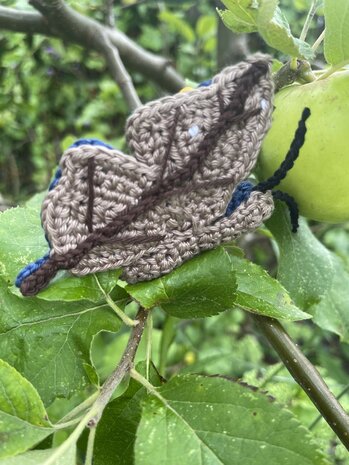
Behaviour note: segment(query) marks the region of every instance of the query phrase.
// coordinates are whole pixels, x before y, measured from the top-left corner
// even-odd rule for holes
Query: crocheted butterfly
[[[269,58],[258,54],[245,62],[226,68],[206,85],[190,91],[163,98],[141,107],[127,120],[126,137],[132,157],[97,141],[80,140],[64,153],[54,180],[43,203],[41,217],[50,249],[46,256],[22,270],[16,281],[23,295],[34,295],[47,285],[59,269],[69,269],[75,275],[82,276],[90,273],[119,268],[123,269],[123,278],[129,282],[153,279],[170,271],[201,251],[213,248],[223,242],[231,241],[244,232],[255,229],[272,214],[274,204],[271,190],[284,175],[290,164],[290,153],[286,159],[287,167],[281,167],[284,174],[257,186],[244,182],[254,166],[263,139],[271,123],[273,88]],[[292,165],[297,151],[304,141],[305,127],[304,122],[309,112],[303,118],[291,150]],[[292,199],[284,197],[292,206]]]

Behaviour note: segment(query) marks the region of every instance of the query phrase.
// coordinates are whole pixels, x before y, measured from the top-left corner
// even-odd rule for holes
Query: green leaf
[[[31,383],[6,362],[0,359],[0,391],[1,395],[0,400],[0,411],[10,414],[36,426],[49,426],[46,410],[38,393]]]
[[[17,417],[0,411],[0,458],[9,457],[24,452],[39,443],[46,437],[53,433],[54,430],[50,428],[39,427],[31,424]],[[22,465],[19,461],[17,465]]]
[[[48,428],[49,424],[46,411],[39,395],[31,383],[6,362],[0,359],[0,457],[6,457],[20,453],[28,449],[52,433],[52,429]]]
[[[25,266],[47,253],[48,248],[41,225],[39,210],[31,207],[20,207],[7,210],[0,214],[0,235],[1,239],[0,250],[0,273],[9,284],[14,283],[16,277],[19,271]],[[93,302],[98,302],[104,299],[103,294],[97,285],[94,275],[90,275],[80,278],[65,273],[57,280],[51,283],[49,287],[38,294],[38,298],[49,300],[71,301],[87,299]],[[120,269],[96,274],[107,294],[116,286],[117,280],[121,273]],[[15,288],[10,289],[19,296],[19,291]],[[37,201],[33,200],[31,205],[36,205]]]
[[[292,233],[289,218],[289,212],[285,207],[278,204],[274,213],[270,220],[266,222],[267,227],[271,230],[279,248],[280,255],[279,257],[277,278],[283,284],[290,294],[292,298],[299,307],[307,311],[311,306],[320,301],[331,287],[334,274],[333,260],[331,254],[317,239],[312,233],[305,219],[300,218],[300,226],[297,233]]]
[[[295,234],[290,231],[289,216],[287,209],[278,205],[274,214],[271,219],[267,221],[267,225],[272,232],[277,242],[280,252],[278,274],[278,278],[290,293],[295,302],[313,316],[313,321],[324,330],[331,331],[339,335],[343,341],[349,342],[349,270],[347,265],[342,259],[331,252],[313,235],[305,220],[301,218],[299,231]]]
[[[200,16],[197,22],[196,27],[196,32],[199,38],[204,38],[215,33],[217,25],[217,20],[215,16],[211,15],[202,15],[204,16]]]
[[[168,10],[162,10],[159,15],[159,19],[167,25],[169,29],[178,34],[182,36],[186,41],[190,43],[195,41],[195,34],[189,23],[182,19],[179,15]]]
[[[135,449],[135,465],[150,465],[163,463],[167,465],[199,465],[203,464],[218,465],[229,465],[241,463],[252,465],[278,465],[283,462],[292,465],[322,465],[327,464],[325,457],[318,449],[310,434],[295,418],[290,412],[271,402],[264,396],[245,387],[222,378],[192,375],[176,376],[162,387],[157,390],[163,400],[151,395],[144,403],[142,418],[138,428]]]
[[[71,303],[61,302],[49,302],[36,298],[20,298],[10,293],[1,280],[0,285],[0,342],[2,358],[12,365],[19,371],[36,387],[45,403],[49,403],[56,397],[67,397],[89,385],[89,381],[83,365],[90,362],[89,352],[92,339],[94,335],[103,330],[116,332],[119,328],[120,323],[117,317],[106,304],[98,305],[85,301]]]
[[[98,285],[96,278],[98,279],[104,291],[108,294],[115,288],[116,294],[114,299],[118,301],[123,301],[127,300],[127,294],[121,287],[115,287],[118,279],[122,272],[122,270],[111,270],[105,272],[93,274],[78,278],[74,276],[66,274],[56,281],[51,284],[45,289],[38,294],[38,298],[53,301],[65,301],[67,302],[87,299],[92,302],[100,302],[105,300],[104,295]]]
[[[131,378],[129,386],[125,393],[108,404],[104,412],[97,429],[94,452],[94,465],[134,465],[134,445],[136,438],[136,433],[138,424],[141,418],[141,402],[147,395],[146,389]],[[161,386],[161,381],[159,376],[153,366],[151,365],[149,381],[156,386]],[[137,364],[137,371],[145,374],[145,363]]]
[[[287,291],[278,281],[274,279],[264,270],[259,266],[231,252],[230,257],[236,276],[237,284],[238,285],[235,304],[240,307],[251,312],[279,319],[294,320],[300,320],[312,317],[305,313],[294,305]]]
[[[257,21],[258,31],[267,44],[287,55],[308,59],[313,58],[314,54],[309,44],[293,37],[291,30],[286,18],[278,7],[278,0],[262,0],[261,5],[258,11]]]
[[[326,61],[332,65],[339,65],[343,62],[343,65],[349,61],[349,2],[346,0],[325,0],[325,7],[324,11],[325,17],[325,23],[326,27],[325,32],[324,50]]]
[[[314,54],[309,44],[294,37],[291,32],[290,27],[285,17],[278,6],[279,0],[224,0],[223,3],[228,9],[223,11],[217,10],[226,26],[235,32],[244,33],[258,32],[268,45],[290,56],[308,59],[313,58]]]
[[[0,465],[43,465],[46,460],[54,453],[56,449],[49,449],[45,450],[39,450],[29,451],[24,454],[18,456],[5,459],[0,461]],[[76,447],[72,446],[56,460],[51,465],[76,465]]]
[[[236,32],[243,33],[249,33],[258,31],[257,23],[258,5],[252,0],[222,0],[222,3],[226,6],[227,10],[217,10],[222,20],[227,27],[232,30]]]
[[[214,315],[234,307],[236,286],[235,277],[228,253],[220,247],[214,250],[203,253],[187,262],[167,275],[151,281],[126,286],[126,291],[146,308],[151,308],[155,306],[160,306],[169,314],[181,318],[200,318]]]
[[[349,271],[340,258],[333,256],[333,278],[330,289],[326,293],[319,303],[307,309],[314,317],[313,321],[319,326],[325,330],[333,332],[341,337],[342,341],[349,343]]]

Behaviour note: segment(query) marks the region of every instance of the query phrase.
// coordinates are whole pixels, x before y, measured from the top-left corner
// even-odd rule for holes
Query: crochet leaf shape
[[[152,279],[167,273],[201,251],[213,248],[224,242],[229,242],[244,232],[257,228],[272,212],[274,206],[271,192],[254,192],[227,217],[224,216],[229,201],[238,184],[247,178],[255,164],[260,147],[271,121],[273,89],[268,58],[258,55],[244,62],[227,68],[213,78],[209,86],[163,98],[143,106],[128,119],[126,133],[130,156],[106,146],[85,144],[70,148],[63,155],[60,164],[61,176],[43,202],[42,221],[50,247],[50,254],[20,283],[23,295],[33,295],[46,286],[59,269],[69,269],[78,276],[110,269],[123,268],[123,279],[131,283]]]

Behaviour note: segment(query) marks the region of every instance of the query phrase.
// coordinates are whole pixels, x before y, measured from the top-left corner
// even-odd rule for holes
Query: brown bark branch
[[[136,317],[138,324],[132,328],[130,336],[126,347],[119,363],[117,367],[103,385],[99,395],[94,404],[94,408],[96,408],[97,413],[89,420],[88,425],[91,428],[95,428],[97,425],[102,415],[105,408],[112,396],[116,388],[129,372],[133,365],[134,360],[145,326],[146,321],[151,310],[147,310],[140,308]]]
[[[22,11],[0,6],[0,29],[27,34],[38,34],[60,38],[66,41],[80,45],[85,48],[94,50],[104,55],[105,51],[105,35],[109,38],[112,45],[117,48],[121,58],[126,66],[136,70],[157,83],[163,88],[171,92],[176,92],[185,85],[184,80],[174,69],[169,60],[147,51],[135,43],[119,30],[110,28],[101,24],[96,21],[77,12],[65,4],[63,0],[33,0],[29,2],[41,13]]]
[[[123,63],[121,59],[117,48],[112,45],[107,35],[105,35],[105,42],[104,55],[109,67],[111,74],[113,78],[117,83],[131,112],[141,106],[142,104],[134,87],[132,80]]]
[[[341,405],[331,392],[317,370],[303,354],[295,343],[291,339],[283,327],[277,320],[254,314],[252,318],[259,326],[267,340],[277,353],[294,379],[302,388],[331,428],[336,434],[345,447],[349,450],[349,417]]]

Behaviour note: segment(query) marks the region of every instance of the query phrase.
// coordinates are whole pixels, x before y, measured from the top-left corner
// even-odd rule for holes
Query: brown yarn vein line
[[[93,231],[93,219],[94,197],[95,197],[94,190],[94,183],[95,161],[93,157],[90,157],[88,160],[87,174],[88,188],[88,200],[86,217],[86,221],[88,229],[88,230],[91,234]]]
[[[174,188],[190,180],[202,161],[211,151],[215,146],[219,138],[229,126],[243,116],[245,103],[254,86],[258,83],[260,78],[268,72],[269,66],[265,61],[259,61],[251,64],[238,80],[234,94],[226,108],[221,113],[218,121],[204,137],[199,146],[197,152],[193,154],[189,162],[181,169],[164,179],[161,183],[157,182],[153,187],[143,193],[137,205],[126,207],[121,215],[117,217],[103,228],[97,229],[75,248],[64,255],[59,255],[53,252],[49,259],[45,262],[41,268],[24,280],[21,286],[22,295],[34,295],[47,284],[55,275],[59,269],[71,269],[94,247],[107,241],[120,232],[140,215],[153,206],[172,196]],[[172,138],[168,143],[172,144],[175,132],[171,130]],[[176,192],[181,192],[180,187]]]

